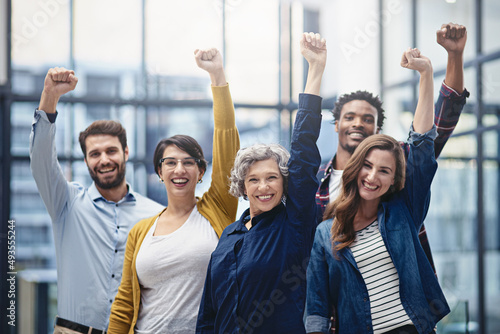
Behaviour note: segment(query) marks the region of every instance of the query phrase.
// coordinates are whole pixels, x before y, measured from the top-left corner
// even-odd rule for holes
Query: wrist
[[[211,82],[212,86],[225,86],[227,83],[225,76],[224,70],[222,69],[209,73],[210,75]]]
[[[42,92],[41,98],[40,100],[39,109],[42,110],[47,113],[55,113],[56,111],[56,107],[60,97],[56,94],[55,94],[48,92],[44,89]]]

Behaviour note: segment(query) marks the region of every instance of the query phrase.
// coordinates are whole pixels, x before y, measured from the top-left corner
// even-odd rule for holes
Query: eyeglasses
[[[174,169],[176,168],[178,163],[180,162],[185,169],[189,169],[193,168],[198,164],[200,163],[200,159],[195,158],[193,157],[189,157],[182,159],[177,159],[169,157],[165,157],[165,158],[160,159],[159,164],[160,168],[162,164],[168,169]]]

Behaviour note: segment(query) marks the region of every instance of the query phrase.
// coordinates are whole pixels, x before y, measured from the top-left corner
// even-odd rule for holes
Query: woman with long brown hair
[[[331,203],[325,212],[325,221],[318,226],[307,274],[307,288],[306,327],[307,333],[327,333],[332,309],[337,309],[337,330],[341,333],[434,333],[435,324],[450,311],[446,300],[418,239],[418,233],[428,209],[431,183],[437,167],[434,156],[433,141],[436,136],[436,131],[433,125],[433,101],[432,67],[429,59],[423,56],[415,49],[409,49],[403,55],[402,66],[419,71],[420,75],[420,96],[410,134],[408,160],[406,164],[403,151],[399,143],[388,135],[373,135],[364,140],[358,147],[348,162],[342,177],[342,190],[337,199]]]

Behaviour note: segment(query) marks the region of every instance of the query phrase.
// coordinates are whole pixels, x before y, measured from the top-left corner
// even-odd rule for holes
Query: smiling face
[[[283,195],[283,178],[280,172],[277,162],[273,159],[268,159],[253,163],[250,167],[245,178],[245,194],[248,198],[250,206],[250,215],[253,217],[264,212],[270,211],[280,203]]]
[[[373,148],[367,155],[361,169],[358,174],[357,183],[360,197],[366,201],[371,201],[375,200],[379,201],[382,196],[389,190],[390,186],[394,184],[394,180],[396,169],[396,162],[393,155],[390,151]]]
[[[99,189],[111,189],[119,187],[125,183],[125,164],[129,157],[128,147],[126,147],[124,152],[118,137],[109,135],[90,135],[85,139],[86,147],[86,155],[85,160],[91,177]]]
[[[369,136],[378,133],[377,122],[378,114],[376,108],[366,101],[362,100],[353,100],[344,104],[340,113],[340,119],[335,122],[335,131],[338,132],[339,148],[352,154],[358,145]]]
[[[163,158],[173,158],[176,162],[175,167],[167,165],[166,161],[162,163],[158,170],[160,178],[163,180],[167,191],[167,196],[171,199],[174,197],[183,197],[185,196],[190,199],[194,198],[196,185],[202,177],[204,172],[199,168],[197,164],[184,164],[178,161],[187,158],[191,157],[188,153],[182,150],[177,145],[168,145],[163,152]]]

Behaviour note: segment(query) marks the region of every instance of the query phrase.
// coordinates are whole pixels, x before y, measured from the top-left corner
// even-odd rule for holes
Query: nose
[[[260,181],[258,186],[259,190],[266,190],[268,187],[268,182],[267,184],[266,180],[261,180],[263,181]]]
[[[353,122],[353,126],[359,128],[357,127],[362,127],[363,125],[363,123],[360,117],[355,117]]]
[[[367,181],[372,182],[375,178],[375,170],[373,169],[369,171],[367,177],[366,176]]]
[[[106,153],[102,153],[101,158],[101,164],[103,164],[103,165],[108,163],[110,162],[110,158],[109,157]]]
[[[185,168],[183,164],[181,159],[177,160],[175,169],[173,170],[176,172],[180,173],[185,171]]]

